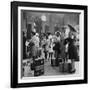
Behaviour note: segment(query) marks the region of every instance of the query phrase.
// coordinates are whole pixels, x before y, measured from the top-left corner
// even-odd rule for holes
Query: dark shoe
[[[76,69],[74,69],[74,70],[69,72],[70,74],[74,74],[76,71]]]

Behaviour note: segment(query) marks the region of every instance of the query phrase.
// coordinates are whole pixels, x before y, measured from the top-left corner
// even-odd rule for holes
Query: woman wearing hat
[[[77,51],[77,49],[75,45],[75,40],[74,35],[71,31],[69,34],[69,37],[65,39],[65,46],[68,42],[68,56],[70,57],[67,57],[71,60],[72,66],[70,72],[70,73],[74,73],[76,71],[75,66],[75,58],[76,60],[78,56]]]
[[[39,39],[36,34],[36,31],[32,31],[31,34],[31,38],[30,43],[33,43],[33,45],[31,49],[33,50],[31,50],[32,54],[32,57],[35,57],[33,58],[37,57],[37,53],[39,45]]]

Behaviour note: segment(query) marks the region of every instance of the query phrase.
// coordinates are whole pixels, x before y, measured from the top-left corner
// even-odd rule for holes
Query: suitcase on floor
[[[56,62],[54,58],[52,59],[51,60],[51,66],[56,66]]]
[[[59,66],[59,59],[56,59],[55,62],[55,66]]]
[[[68,72],[67,73],[69,72],[69,67],[70,63],[66,62],[64,62],[64,72]]]
[[[62,62],[59,62],[59,71],[63,73],[69,73],[71,71],[72,67],[72,63],[67,61],[63,61],[62,59]]]
[[[63,59],[62,58],[58,58],[58,63],[63,62]]]
[[[64,62],[60,62],[59,65],[59,72],[62,72],[63,74],[64,70]]]
[[[56,59],[56,66],[59,66],[59,63],[62,62],[63,59],[59,57],[59,58]]]
[[[35,63],[34,66],[35,64],[34,72],[34,76],[39,76],[44,74],[44,59],[40,58],[39,57],[36,61],[35,59]]]
[[[68,73],[70,73],[72,69],[72,63],[68,63]]]
[[[62,60],[61,58],[56,59],[54,58],[52,59],[51,60],[51,66],[59,66],[59,62],[63,61]]]
[[[64,72],[64,63],[63,59],[59,58],[59,70],[60,72]]]
[[[44,74],[44,69],[42,69],[40,70],[35,70],[34,72],[34,76],[39,76]],[[44,68],[44,66],[42,67]]]

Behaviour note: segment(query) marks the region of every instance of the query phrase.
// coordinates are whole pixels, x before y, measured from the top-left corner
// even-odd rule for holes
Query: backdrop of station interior
[[[75,27],[77,31],[78,29],[79,31],[79,13],[68,13],[64,12],[64,13],[62,12],[60,13],[61,12],[57,13],[41,12],[33,12],[35,11],[31,12],[33,11],[22,10],[21,15],[21,30],[26,32],[27,34],[27,38],[30,38],[30,34],[31,30],[35,28],[36,23],[34,22],[38,21],[39,22],[37,27],[36,25],[36,28],[38,28],[37,31],[38,33],[42,33],[51,32],[53,35],[54,33],[54,32],[58,30],[62,32],[63,31],[63,27],[68,24],[69,24]]]
[[[79,36],[79,13],[73,13],[61,12],[57,13],[53,12],[46,12],[34,11],[26,10],[22,10],[21,13],[21,32],[25,32],[28,40],[29,39],[31,38],[30,34],[33,29],[35,28],[37,33],[39,33],[39,36],[42,32],[43,33],[51,32],[49,33],[53,34],[57,31],[64,32],[64,27],[68,24],[72,25],[77,31],[78,32],[77,36]],[[23,43],[23,39],[22,37],[22,41]],[[23,46],[22,47],[23,49]]]

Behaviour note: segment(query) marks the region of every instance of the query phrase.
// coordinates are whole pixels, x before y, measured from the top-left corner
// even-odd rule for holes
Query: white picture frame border
[[[28,7],[18,6],[18,83],[27,83],[42,82],[57,81],[64,81],[68,80],[66,81],[71,80],[83,80],[84,78],[84,10],[80,10],[68,9],[62,9],[48,8],[44,8],[32,7]],[[21,10],[31,10],[35,11],[33,10],[38,11],[47,11],[62,12],[69,12],[80,13],[80,19],[79,17],[80,21],[80,55],[79,68],[80,70],[79,69],[80,73],[79,74],[74,76],[74,74],[72,75],[73,74],[69,75],[63,75],[57,76],[59,75],[55,76],[47,76],[33,77],[29,77],[21,78]]]

